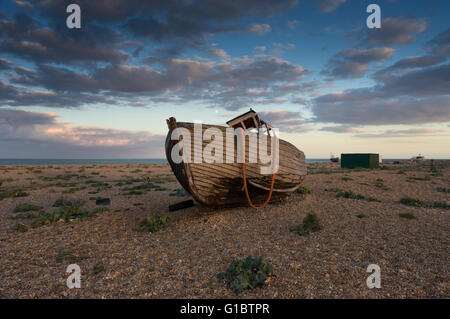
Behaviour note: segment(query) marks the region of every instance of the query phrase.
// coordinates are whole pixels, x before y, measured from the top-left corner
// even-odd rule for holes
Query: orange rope
[[[244,134],[242,134],[242,151],[243,155],[242,172],[243,179],[245,192],[247,200],[249,204],[253,209],[258,210],[264,208],[270,201],[273,192],[275,179],[275,164],[277,145],[277,138],[274,134],[275,143],[274,146],[273,163],[272,161],[273,170],[270,191],[268,197],[264,203],[260,206],[255,206],[252,202],[249,195],[246,178],[245,156],[245,138]],[[241,127],[241,133],[243,133],[243,130]],[[268,132],[269,136],[271,135]],[[250,147],[249,150],[250,152]]]

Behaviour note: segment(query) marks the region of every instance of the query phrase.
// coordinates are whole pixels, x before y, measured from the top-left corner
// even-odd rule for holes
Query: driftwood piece
[[[98,205],[105,206],[110,205],[110,198],[101,198],[96,200],[96,205]]]
[[[187,200],[175,204],[169,205],[169,211],[171,212],[187,208],[192,207],[194,204],[193,200]]]

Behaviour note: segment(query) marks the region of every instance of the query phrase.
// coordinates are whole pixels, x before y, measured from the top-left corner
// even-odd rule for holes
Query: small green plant
[[[89,219],[101,212],[110,210],[106,207],[96,208],[92,210],[81,209],[82,202],[76,202],[75,204],[71,202],[71,206],[60,206],[55,209],[53,213],[49,213],[42,211],[37,214],[29,213],[22,214],[18,214],[10,219],[21,220],[29,220],[30,226],[32,228],[36,228],[41,226],[46,225],[52,224],[56,222],[72,222],[78,220],[82,220]]]
[[[65,190],[61,192],[64,194],[72,194],[78,192],[78,191],[86,189],[86,187],[74,187],[76,188],[70,188],[69,190]]]
[[[162,216],[153,216],[152,218],[146,217],[142,220],[141,220],[139,224],[139,228],[144,231],[153,233],[159,231],[157,230],[163,229],[171,225],[172,221],[172,219],[168,216],[164,215]]]
[[[400,203],[404,204],[404,205],[417,207],[432,208],[437,208],[450,209],[450,205],[445,202],[426,202],[416,198],[406,197],[405,197],[400,200]]]
[[[130,191],[124,194],[127,195],[143,195],[144,193],[143,191],[139,191],[134,190]]]
[[[407,177],[407,181],[428,181],[432,178],[431,177],[427,175],[423,177],[419,177],[411,176]]]
[[[450,188],[439,187],[435,189],[439,192],[447,193],[450,193]]]
[[[216,276],[220,281],[225,282],[230,289],[237,293],[241,293],[245,289],[253,289],[264,284],[269,275],[273,273],[273,268],[271,264],[266,261],[264,257],[258,257],[254,258],[249,256],[244,260],[238,259],[233,261],[227,269],[225,273],[220,273]]]
[[[389,190],[389,186],[388,188],[384,183],[384,180],[380,178],[376,179],[376,181],[375,186],[383,190]]]
[[[186,191],[182,188],[179,188],[174,190],[173,189],[172,193],[169,194],[169,196],[176,196],[181,197],[186,196],[188,195]]]
[[[107,183],[102,181],[88,180],[84,182],[87,184],[90,184],[91,187],[98,187],[96,188],[100,187],[111,188],[111,186]]]
[[[295,192],[295,193],[304,194],[311,194],[311,190],[305,186],[300,186]]]
[[[339,188],[326,188],[325,191],[330,192],[342,192],[343,190]]]
[[[302,222],[302,225],[295,226],[290,229],[292,231],[297,233],[298,235],[303,236],[307,235],[313,232],[319,231],[323,228],[320,222],[319,218],[315,212],[309,212],[305,217]]]
[[[95,263],[93,267],[93,271],[94,275],[95,275],[101,272],[105,269],[105,266],[101,263]]]
[[[364,218],[369,217],[364,214],[361,213],[355,216],[359,218],[362,219],[360,218]]]
[[[428,203],[429,207],[433,208],[437,208],[450,209],[450,205],[445,202],[430,202],[432,203]]]
[[[33,205],[25,203],[15,206],[14,213],[24,212],[33,211],[37,211],[42,209],[42,207],[40,206]]]
[[[408,197],[405,197],[400,200],[400,202],[403,204],[409,206],[422,207],[426,207],[426,206],[425,202],[421,201],[420,199]]]
[[[352,178],[345,176],[340,179],[343,181],[349,181],[354,180]]]
[[[126,187],[121,190],[125,191],[129,191],[125,194],[128,195],[140,195],[144,194],[144,191],[148,191],[152,190],[157,191],[164,191],[168,189],[164,188],[163,188],[158,185],[151,183],[146,183],[131,187]]]
[[[84,203],[82,201],[78,200],[74,201],[66,198],[65,197],[61,197],[54,202],[53,207],[73,206],[80,206]]]
[[[416,219],[416,216],[414,214],[410,213],[399,213],[399,215],[401,218],[412,219]]]
[[[18,220],[23,220],[28,219],[37,218],[38,215],[31,213],[27,212],[29,213],[20,214],[20,213],[12,217],[9,218],[13,219]]]
[[[342,197],[344,198],[353,199],[370,201],[375,202],[380,202],[379,200],[372,197],[366,197],[362,195],[358,194],[353,193],[355,192],[349,191],[342,191],[344,192],[340,192],[335,196],[338,198]]]
[[[29,194],[19,189],[17,189],[13,188],[15,189],[3,190],[5,191],[0,191],[0,198],[12,198],[25,197],[29,196]]]
[[[29,229],[28,228],[25,224],[20,223],[16,223],[13,227],[13,230],[19,232],[25,232]]]
[[[60,249],[56,257],[56,262],[60,263],[64,262],[71,263],[76,263],[88,258],[90,257],[82,252],[76,252],[71,250],[65,249]]]

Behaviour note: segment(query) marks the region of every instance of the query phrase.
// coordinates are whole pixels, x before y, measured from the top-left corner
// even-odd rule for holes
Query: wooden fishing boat
[[[167,122],[169,129],[165,144],[166,157],[177,179],[184,189],[198,202],[204,205],[214,207],[247,205],[248,200],[244,188],[244,182],[242,174],[243,164],[237,162],[237,149],[236,137],[233,141],[234,153],[234,161],[230,163],[208,163],[203,159],[198,163],[182,161],[176,164],[172,157],[172,149],[179,141],[178,139],[172,140],[172,132],[177,128],[185,128],[190,132],[191,144],[191,154],[193,159],[195,150],[199,151],[199,145],[195,146],[194,137],[194,123],[178,122],[172,116]],[[272,175],[261,174],[261,166],[270,166],[270,164],[262,164],[258,155],[256,164],[249,162],[249,157],[258,151],[258,146],[254,147],[245,142],[245,169],[248,193],[254,203],[259,203],[267,199],[270,191],[271,195],[270,202],[281,200],[301,186],[306,172],[305,154],[293,145],[281,139],[276,139],[280,150],[274,154],[270,152],[273,139],[269,135],[255,133],[247,131],[249,135],[255,134],[259,138],[267,138],[268,155],[279,155],[278,170],[274,176],[274,181],[272,186]],[[240,127],[247,130],[258,126],[263,122],[268,132],[272,127],[259,119],[253,110],[252,110],[236,118],[227,122],[232,128]],[[226,159],[226,126],[208,125],[202,124],[202,137],[205,130],[212,128],[218,129],[222,132],[223,140],[223,158]],[[212,141],[202,139],[200,151],[204,150],[205,146]]]

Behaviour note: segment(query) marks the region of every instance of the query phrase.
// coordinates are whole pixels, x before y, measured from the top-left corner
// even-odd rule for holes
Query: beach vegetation
[[[411,176],[407,177],[407,181],[428,181],[432,178],[428,175],[423,176],[425,177],[421,177]]]
[[[391,189],[384,184],[384,180],[380,178],[379,178],[377,179],[376,180],[375,185],[376,187],[381,189],[383,190],[387,190]]]
[[[296,233],[301,236],[304,236],[317,231],[321,230],[323,227],[320,220],[318,216],[315,212],[309,212],[305,217],[302,222],[302,225],[295,226],[290,228],[290,231],[292,231]]]
[[[12,219],[21,220],[28,220],[31,228],[36,228],[45,225],[49,225],[58,222],[64,222],[66,223],[81,220],[89,219],[95,216],[99,213],[110,210],[107,207],[97,208],[90,210],[82,208],[83,202],[81,201],[68,201],[64,199],[59,199],[55,204],[57,205],[53,212],[49,213],[44,211],[37,213],[31,213],[29,212],[15,215]]]
[[[71,264],[73,263],[77,263],[81,261],[89,258],[89,256],[83,251],[76,251],[69,249],[62,249],[58,251],[56,258],[56,262],[59,263],[63,263],[63,262]]]
[[[168,195],[170,196],[174,196],[181,197],[188,196],[188,194],[183,188],[179,188],[174,190]]]
[[[10,189],[0,190],[0,199],[5,198],[12,198],[25,197],[29,196],[29,193],[26,192],[19,188],[12,188]]]
[[[230,289],[237,293],[241,293],[244,289],[253,289],[263,285],[267,279],[273,272],[273,267],[263,256],[254,258],[249,256],[244,260],[238,259],[233,261],[224,273],[220,273],[216,276],[219,280],[227,284]]]
[[[140,230],[153,233],[165,228],[169,227],[172,223],[173,221],[169,216],[165,215],[161,216],[154,216],[150,218],[146,217],[140,221],[139,226]]]
[[[416,207],[431,208],[437,208],[450,209],[450,205],[445,202],[438,202],[434,201],[428,202],[420,200],[420,199],[408,197],[405,197],[400,200],[400,203],[404,204],[404,205]]]
[[[450,193],[450,188],[439,187],[435,189],[439,192],[446,193]]]
[[[311,194],[311,190],[305,186],[301,185],[303,186],[301,186],[295,190],[295,193],[302,194]]]
[[[19,232],[24,232],[28,231],[28,227],[24,224],[20,223],[16,223],[13,227],[13,230]]]
[[[14,210],[14,213],[26,212],[33,211],[37,211],[42,209],[42,207],[26,203],[24,203],[16,206]]]
[[[417,218],[413,213],[407,212],[409,213],[399,213],[399,215],[401,218],[410,219],[415,219]]]
[[[93,265],[93,274],[95,275],[101,272],[105,269],[105,266],[101,263],[97,263]]]
[[[377,199],[372,197],[367,197],[363,195],[354,193],[353,191],[341,191],[343,192],[339,192],[336,196],[336,198],[343,198],[360,200],[364,200],[374,202],[381,202]]]

